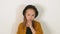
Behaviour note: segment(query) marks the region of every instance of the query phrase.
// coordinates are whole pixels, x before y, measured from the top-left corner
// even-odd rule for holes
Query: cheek
[[[30,17],[26,15],[26,19],[28,20],[29,18]]]
[[[35,17],[30,18],[33,20],[34,18]]]

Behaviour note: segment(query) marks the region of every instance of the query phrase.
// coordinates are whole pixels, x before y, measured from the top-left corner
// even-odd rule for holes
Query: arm
[[[36,34],[43,34],[42,28],[40,23],[38,23],[36,24],[36,28],[35,31],[36,29]]]
[[[33,27],[30,27],[30,28],[32,32],[32,34],[35,34],[36,31],[35,30]]]
[[[18,27],[17,34],[22,34],[23,32],[22,27],[22,23],[20,23]]]

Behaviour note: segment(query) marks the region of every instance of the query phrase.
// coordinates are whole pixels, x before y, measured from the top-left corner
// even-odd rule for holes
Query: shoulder
[[[17,26],[20,28],[23,26],[23,22],[19,22],[21,23]]]
[[[37,31],[39,28],[39,31],[42,27],[40,22],[39,21],[35,21],[34,26]]]
[[[40,22],[36,20],[34,20],[34,22],[36,25],[40,24]]]
[[[37,27],[41,27],[41,23],[39,21],[35,20],[34,21],[34,26]]]
[[[23,25],[23,21],[22,23],[21,21],[19,25]]]

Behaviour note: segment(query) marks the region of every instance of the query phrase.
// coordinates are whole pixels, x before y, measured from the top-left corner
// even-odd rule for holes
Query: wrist
[[[30,28],[33,28],[31,25]]]
[[[35,34],[35,29],[32,27],[30,27],[31,30],[33,34]]]

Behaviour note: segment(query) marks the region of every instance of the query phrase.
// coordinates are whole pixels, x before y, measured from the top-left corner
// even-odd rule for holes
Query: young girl
[[[34,19],[38,16],[38,12],[35,6],[31,5],[27,5],[23,11],[23,14],[24,18],[23,22],[19,24],[17,34],[43,34],[42,28],[40,22],[39,22],[35,20]]]

